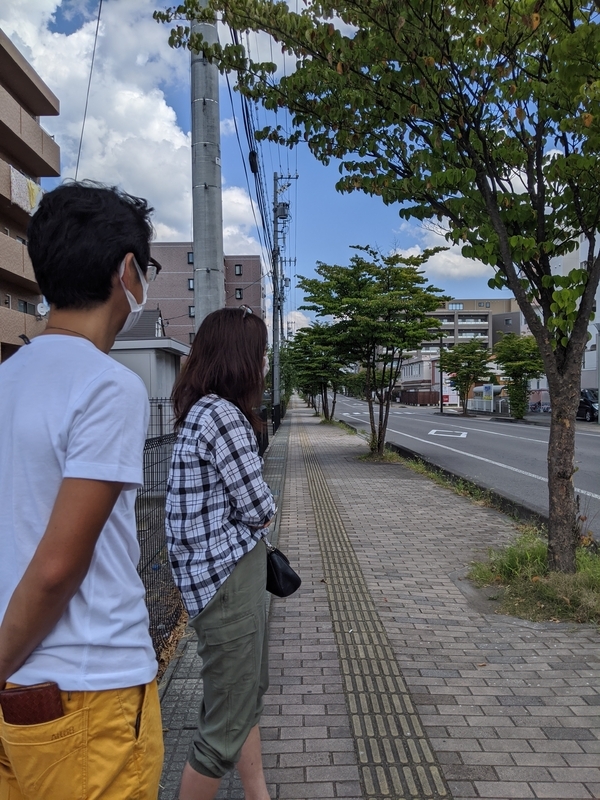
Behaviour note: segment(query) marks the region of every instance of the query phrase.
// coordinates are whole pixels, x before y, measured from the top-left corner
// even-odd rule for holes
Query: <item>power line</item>
[[[259,224],[256,215],[250,187],[250,183],[246,163],[246,159],[243,150],[238,128],[237,119],[235,112],[233,97],[228,73],[226,73],[226,79],[231,106],[236,137],[242,161],[252,212],[258,236],[261,241],[261,245],[264,251],[263,256],[266,260],[267,247],[265,242],[264,229],[264,219],[262,227]]]
[[[84,110],[80,139],[76,164],[75,176],[75,180],[77,180],[79,166],[83,139],[87,114],[90,91],[96,50],[98,36],[102,5],[103,0],[99,0],[97,20],[94,41],[91,63]]]

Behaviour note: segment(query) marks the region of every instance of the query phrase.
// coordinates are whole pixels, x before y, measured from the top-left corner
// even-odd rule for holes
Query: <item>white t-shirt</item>
[[[134,505],[137,487],[143,485],[143,448],[149,416],[147,393],[140,378],[81,337],[44,334],[0,365],[0,620],[45,530],[63,477],[121,482],[125,485],[97,541],[89,571],[58,623],[10,680],[25,686],[52,679],[64,690],[80,691],[130,687],[152,681],[158,669],[149,633],[144,588],[136,569],[139,557]]]

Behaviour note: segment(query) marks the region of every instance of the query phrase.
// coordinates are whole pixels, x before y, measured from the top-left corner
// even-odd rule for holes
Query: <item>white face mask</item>
[[[267,356],[265,354],[263,361],[263,378],[264,376],[265,378],[269,371],[269,361]]]
[[[133,294],[126,287],[122,279],[125,268],[125,258],[122,262],[119,269],[119,279],[128,301],[131,309],[119,333],[124,333],[130,330],[140,319],[144,307],[147,300],[148,288],[148,284],[142,271],[134,256],[133,262],[139,276],[143,290],[143,295],[142,302],[138,303]]]

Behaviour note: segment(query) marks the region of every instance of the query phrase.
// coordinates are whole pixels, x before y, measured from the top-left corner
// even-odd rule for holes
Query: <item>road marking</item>
[[[513,438],[524,441],[529,441],[543,444],[547,446],[547,440],[541,440],[520,436],[516,436],[511,434],[501,433],[494,431],[490,431],[483,429],[474,428],[469,425],[465,424],[461,426],[450,423],[447,423],[449,427],[460,428],[475,432],[481,432],[485,434],[493,435],[508,438]]]
[[[524,475],[543,482],[548,483],[548,478],[499,462],[474,454],[459,450],[455,448],[439,443],[413,436],[397,430],[389,429],[389,431],[405,437],[444,449],[471,458],[505,469]],[[580,494],[600,500],[600,495],[575,487],[575,491]]]
[[[467,432],[465,431],[459,432],[461,431],[443,431],[434,429],[430,431],[428,435],[432,435],[443,436],[454,438],[467,438]]]

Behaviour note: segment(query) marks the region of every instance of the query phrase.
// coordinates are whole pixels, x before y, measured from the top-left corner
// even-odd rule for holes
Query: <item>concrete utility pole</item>
[[[208,63],[201,52],[191,52],[192,145],[193,235],[195,330],[209,313],[225,306],[221,173],[220,131],[218,71],[216,65]],[[217,24],[192,22],[191,27],[193,33],[200,33],[208,44],[218,43]]]

